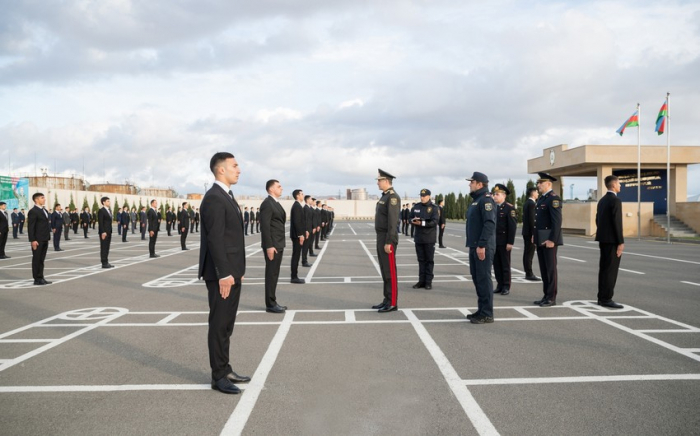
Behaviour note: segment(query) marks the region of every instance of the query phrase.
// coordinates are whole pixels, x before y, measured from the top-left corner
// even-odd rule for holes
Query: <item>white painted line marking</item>
[[[590,376],[568,377],[518,378],[488,379],[463,380],[466,386],[500,385],[527,384],[545,384],[568,383],[614,382],[619,381],[659,381],[682,380],[700,380],[700,374],[654,374],[650,375],[628,375],[606,376]]]
[[[326,250],[329,245],[329,240],[326,240],[325,243],[318,254],[304,280],[307,283],[311,283],[314,274]]]
[[[355,312],[352,310],[346,310],[345,313],[345,322],[349,323],[353,323],[356,322]]]
[[[46,343],[51,342],[58,339],[0,339],[0,343]]]
[[[147,385],[77,385],[55,386],[0,386],[0,393],[39,393],[62,392],[110,392],[133,391],[168,391],[211,390],[211,384],[151,384]],[[246,385],[238,385],[242,390],[246,389]]]
[[[619,268],[620,271],[623,271],[636,274],[643,275],[646,273],[642,272],[627,269]]]
[[[683,283],[692,285],[696,286],[700,286],[700,283],[696,283],[687,281],[681,281],[681,283]]]
[[[587,262],[584,260],[573,258],[562,256],[558,256],[562,259],[565,259],[578,262],[585,263]]]
[[[362,240],[358,241],[362,246],[364,250],[374,265],[376,270],[380,277],[381,275],[381,270],[379,265]]]
[[[241,398],[222,431],[220,435],[240,435],[245,427],[246,423],[265,384],[267,378],[274,364],[291,327],[295,312],[288,310],[285,314],[284,318],[270,344],[257,369]]]
[[[470,392],[438,345],[433,339],[414,313],[410,310],[404,310],[404,313],[416,331],[419,337],[433,358],[455,396],[475,428],[480,435],[498,435],[498,432]]]
[[[178,312],[174,312],[162,319],[155,324],[157,324],[161,325],[169,323],[172,320],[181,315],[182,314]]]
[[[524,315],[525,317],[533,319],[537,319],[541,318],[524,308],[516,308],[515,310],[520,313]]]
[[[348,223],[348,227],[350,228],[354,235],[357,235],[356,231],[354,230],[352,226]]]
[[[343,283],[351,283],[351,278],[349,277],[344,277]]]
[[[636,330],[637,332],[644,333],[700,333],[700,328],[694,328],[692,329],[644,329]]]
[[[678,262],[685,263],[700,265],[700,262],[684,260],[682,259],[671,258],[642,254],[625,251],[623,255],[630,255],[635,256],[646,257],[654,259],[658,259]],[[566,244],[567,247],[574,247],[581,248],[598,251],[600,248],[595,248],[583,246],[576,245]]]

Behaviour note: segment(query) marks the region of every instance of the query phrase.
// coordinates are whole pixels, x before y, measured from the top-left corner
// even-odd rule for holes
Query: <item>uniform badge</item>
[[[485,209],[486,211],[490,211],[494,208],[493,207],[492,203],[485,203]]]
[[[398,200],[395,198],[391,198],[390,203],[392,206],[396,206],[398,204]]]
[[[430,214],[432,211],[432,207],[428,207],[427,209],[427,213]]]
[[[553,208],[559,208],[560,206],[560,204],[559,200],[553,200],[552,205]]]
[[[515,210],[511,210],[511,217],[515,218],[516,216],[516,212]]]

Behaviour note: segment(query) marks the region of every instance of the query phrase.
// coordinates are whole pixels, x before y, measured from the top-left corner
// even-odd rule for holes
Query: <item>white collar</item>
[[[217,180],[215,180],[214,183],[215,184],[219,186],[227,193],[231,190],[230,186],[228,186],[222,182]]]
[[[271,198],[278,203],[279,203],[279,199],[270,194],[268,194],[270,198]]]
[[[613,192],[615,191],[609,190],[608,189],[607,193],[611,193],[616,196],[617,196],[617,193]]]

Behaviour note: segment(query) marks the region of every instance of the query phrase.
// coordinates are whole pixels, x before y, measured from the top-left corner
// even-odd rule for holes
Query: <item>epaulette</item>
[[[491,197],[491,194],[490,193],[486,193],[485,196],[486,197]]]
[[[507,202],[504,203],[507,204],[508,206],[515,207],[513,205]]]

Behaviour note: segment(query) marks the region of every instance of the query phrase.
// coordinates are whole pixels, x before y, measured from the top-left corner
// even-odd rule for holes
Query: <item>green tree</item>
[[[513,181],[509,178],[506,184],[506,187],[510,193],[506,198],[506,201],[512,205],[516,205],[516,190]]]
[[[96,196],[97,195],[94,195],[94,199],[92,207],[92,211],[94,215],[95,214],[99,211],[100,206],[97,201]]]
[[[455,219],[461,220],[466,218],[466,202],[465,198],[461,192],[460,192],[457,198],[457,213]]]
[[[84,196],[84,200],[83,201],[81,210],[85,210],[84,209],[89,207],[89,202],[88,204],[87,196]]]
[[[73,210],[77,207],[76,206],[74,202],[73,194],[71,192],[70,197],[69,205],[68,206],[69,210]]]
[[[58,206],[59,202],[57,196],[56,192],[55,194],[54,192],[54,199],[53,208],[54,210],[57,204]]]
[[[141,196],[139,199],[139,208],[138,206],[139,211],[144,207],[143,204]]]
[[[128,201],[128,199],[125,199],[123,205],[122,203],[122,208],[125,207],[130,208]]]
[[[159,213],[160,213],[162,219],[165,219],[165,211],[164,206],[165,205],[161,204],[159,209]]]
[[[115,195],[115,198],[113,212],[113,220],[116,220],[116,217],[119,211],[119,204],[118,199]]]

